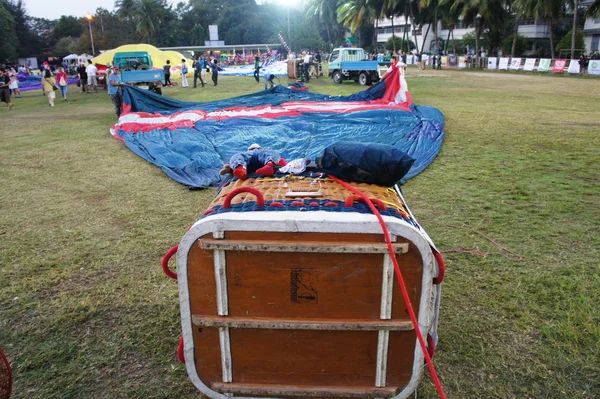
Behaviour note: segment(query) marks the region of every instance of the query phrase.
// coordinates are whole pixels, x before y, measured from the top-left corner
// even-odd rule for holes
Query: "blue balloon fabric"
[[[275,150],[288,160],[303,158],[317,159],[326,147],[338,141],[346,141],[390,145],[416,159],[402,182],[414,177],[428,166],[440,151],[444,135],[444,118],[440,111],[432,107],[413,105],[410,100],[400,103],[388,100],[396,95],[398,84],[389,84],[391,78],[396,79],[393,74],[367,90],[350,96],[331,96],[295,90],[280,86],[244,96],[205,103],[183,102],[128,86],[124,88],[123,100],[125,112],[111,131],[114,137],[124,142],[129,149],[144,159],[158,166],[172,179],[191,188],[217,186],[220,182],[219,170],[236,153],[245,151],[253,143]]]

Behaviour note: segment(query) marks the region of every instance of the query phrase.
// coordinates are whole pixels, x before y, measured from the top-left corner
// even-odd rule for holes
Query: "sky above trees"
[[[70,15],[78,17],[82,17],[88,13],[92,13],[98,8],[103,8],[109,11],[114,10],[114,0],[87,0],[83,1],[61,0],[54,0],[50,1],[46,0],[25,0],[24,2],[28,15],[39,18],[56,19],[63,15]]]

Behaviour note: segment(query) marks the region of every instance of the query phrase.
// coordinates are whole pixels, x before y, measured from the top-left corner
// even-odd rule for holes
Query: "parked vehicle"
[[[372,61],[368,60],[368,53],[364,50],[360,48],[339,48],[333,50],[329,58],[329,75],[335,83],[341,84],[345,80],[353,80],[361,85],[370,85],[375,82],[379,82],[378,65],[377,61]]]
[[[137,51],[135,52],[116,52],[113,58],[113,66],[117,66],[121,71],[121,79],[123,83],[133,85],[142,89],[149,90],[158,94],[162,94],[161,88],[165,78],[163,68],[153,69],[153,65],[151,57],[149,53],[144,51]]]

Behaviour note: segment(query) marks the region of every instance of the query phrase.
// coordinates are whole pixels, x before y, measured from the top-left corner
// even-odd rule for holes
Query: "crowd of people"
[[[89,59],[87,63],[82,63],[77,66],[71,64],[67,71],[63,65],[54,65],[44,62],[40,70],[42,89],[50,107],[55,107],[56,93],[59,93],[63,101],[67,101],[69,77],[69,73],[75,73],[80,93],[90,93],[98,91],[98,67]],[[181,59],[181,64],[178,65],[181,72],[181,87],[190,87],[187,77],[190,67],[193,72],[193,87],[197,89],[199,81],[202,88],[207,84],[207,77],[209,73],[214,86],[218,85],[220,62],[222,57],[212,53],[207,55],[201,54],[193,58],[192,64],[188,66],[186,59]],[[3,65],[0,69],[0,101],[5,103],[9,111],[13,106],[12,98],[22,98],[19,86],[18,74],[32,74],[30,67],[23,65]],[[299,54],[290,53],[287,57],[299,59],[302,72],[302,78],[303,82],[309,82],[312,77],[322,76],[322,61],[328,57],[318,51],[304,50]],[[122,109],[121,89],[124,85],[121,79],[119,68],[108,65],[106,72],[106,86],[108,94],[115,107],[116,116],[120,116]],[[396,53],[387,50],[379,53],[370,53],[367,58],[383,63],[390,63],[394,68],[399,61],[400,65],[406,65],[410,54],[403,51]],[[429,55],[417,53],[411,55],[421,70],[425,69],[428,59],[432,69],[441,69],[442,63],[442,54]],[[253,77],[258,84],[261,79],[261,65],[275,56],[266,52],[262,57],[255,55],[245,63],[253,62],[254,70]],[[590,55],[582,54],[579,59],[580,75],[586,77],[590,60],[600,60],[600,53],[595,52]],[[171,80],[171,63],[169,59],[163,67],[165,80],[160,84],[164,87],[174,86]],[[263,75],[265,90],[279,83],[279,79],[271,73]],[[276,54],[281,58],[282,54]]]

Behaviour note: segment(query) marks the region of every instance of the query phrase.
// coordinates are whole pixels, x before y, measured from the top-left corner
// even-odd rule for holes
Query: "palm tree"
[[[587,16],[600,16],[600,0],[595,0],[595,2],[590,5],[586,13]]]
[[[359,27],[374,23],[379,17],[379,13],[373,8],[369,0],[348,0],[342,2],[337,9],[338,22],[342,23],[344,26],[349,27],[353,34],[357,31]],[[359,41],[360,39],[360,32],[359,34]]]
[[[549,24],[549,34],[551,58],[555,58],[554,42],[553,35],[553,23],[562,13],[564,5],[563,0],[516,0],[515,4],[523,11],[523,15],[539,19],[547,20]]]
[[[117,16],[129,22],[133,20],[135,15],[137,6],[135,0],[116,0],[115,3],[116,12]]]
[[[475,39],[475,56],[477,57],[480,50],[480,38],[483,31],[486,27],[490,29],[495,28],[497,30],[504,24],[507,14],[507,7],[503,0],[441,0],[440,4],[444,4],[450,1],[450,12],[459,14],[463,23],[474,27]]]
[[[579,1],[578,0],[574,0],[573,13],[573,25],[571,43],[571,59],[575,58],[574,57],[575,51],[575,44],[577,29],[577,17],[579,5]]]
[[[136,30],[141,34],[147,37],[148,44],[152,44],[152,35],[157,31],[162,18],[162,10],[155,0],[140,0],[137,4],[135,16],[137,21]]]
[[[336,9],[338,1],[336,0],[310,0],[307,7],[306,16],[310,19],[312,19],[320,25],[325,27],[330,50],[333,46],[331,37],[330,26],[336,21]]]

